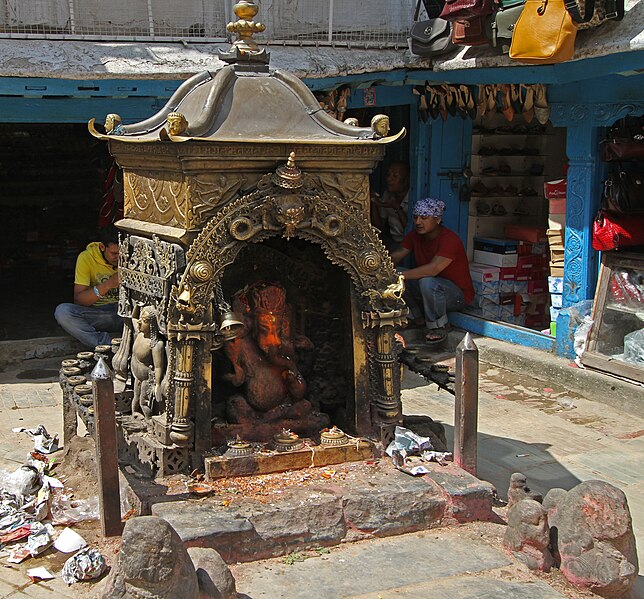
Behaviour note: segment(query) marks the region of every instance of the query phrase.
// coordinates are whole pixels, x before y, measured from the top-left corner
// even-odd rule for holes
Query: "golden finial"
[[[253,37],[254,34],[263,32],[266,28],[264,24],[252,20],[258,12],[259,6],[251,0],[241,0],[232,7],[239,20],[227,24],[228,31],[237,35],[237,40],[233,42],[230,52],[220,53],[220,57],[228,62],[236,62],[241,58],[247,61],[255,61],[264,63],[268,62],[268,56],[264,49],[260,49]]]
[[[301,187],[303,183],[301,170],[296,166],[295,159],[296,155],[295,152],[291,152],[285,165],[278,167],[273,177],[273,182],[280,187],[287,189],[293,189]]]

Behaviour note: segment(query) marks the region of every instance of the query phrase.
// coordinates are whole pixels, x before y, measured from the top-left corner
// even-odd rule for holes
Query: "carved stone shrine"
[[[125,217],[116,224],[122,232],[119,263],[120,281],[119,313],[126,325],[112,364],[123,385],[117,402],[121,455],[161,475],[202,466],[206,457],[228,455],[262,443],[279,451],[294,449],[297,438],[319,444],[321,432],[337,427],[349,435],[387,443],[401,419],[399,347],[393,328],[405,322],[402,282],[369,219],[369,175],[383,157],[386,145],[404,136],[404,130],[390,137],[387,116],[378,115],[368,128],[345,124],[326,114],[308,88],[292,75],[269,67],[268,54],[257,47],[251,35],[261,24],[251,21],[258,8],[243,0],[234,7],[240,21],[228,25],[240,37],[229,52],[220,55],[228,64],[217,71],[197,74],[181,85],[161,111],[143,122],[125,125],[119,115],[109,115],[104,126],[88,123],[91,134],[106,141],[124,175]]]

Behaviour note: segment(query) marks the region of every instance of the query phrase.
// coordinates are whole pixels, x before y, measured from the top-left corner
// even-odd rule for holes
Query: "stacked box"
[[[564,273],[565,237],[565,229],[548,229],[548,237],[550,256],[550,278],[562,278]]]

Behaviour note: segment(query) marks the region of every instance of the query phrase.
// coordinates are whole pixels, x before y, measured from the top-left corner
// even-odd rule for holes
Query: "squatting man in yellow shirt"
[[[73,303],[62,303],[55,309],[55,318],[60,326],[68,333],[92,349],[97,345],[108,345],[112,342],[110,333],[119,333],[122,329],[122,320],[117,314],[119,278],[117,269],[119,253],[118,236],[117,230],[111,225],[102,230],[99,241],[90,243],[84,251],[79,254],[76,262]]]

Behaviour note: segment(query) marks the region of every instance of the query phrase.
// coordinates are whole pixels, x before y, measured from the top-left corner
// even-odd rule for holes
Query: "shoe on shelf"
[[[500,203],[496,203],[492,208],[492,214],[496,216],[503,216],[507,214],[506,208],[501,204]]]
[[[498,173],[497,168],[489,166],[491,167],[486,167],[482,169],[481,174],[486,176],[490,176],[497,175],[497,171]]]
[[[490,190],[481,182],[477,180],[470,188],[470,195],[473,197],[484,197],[488,195]]]
[[[499,174],[507,175],[511,174],[511,167],[507,164],[499,164],[498,169]]]
[[[497,153],[497,149],[491,147],[485,146],[481,146],[479,150],[478,154],[482,156],[489,156],[496,155]]]
[[[529,173],[532,175],[539,176],[543,174],[544,170],[544,165],[542,164],[532,164],[529,169]]]
[[[531,197],[539,195],[538,194],[538,193],[534,188],[530,187],[526,187],[519,190],[518,195],[521,196]]]
[[[485,216],[490,215],[490,214],[492,210],[488,203],[482,200],[480,200],[476,202],[476,214],[480,216]]]

